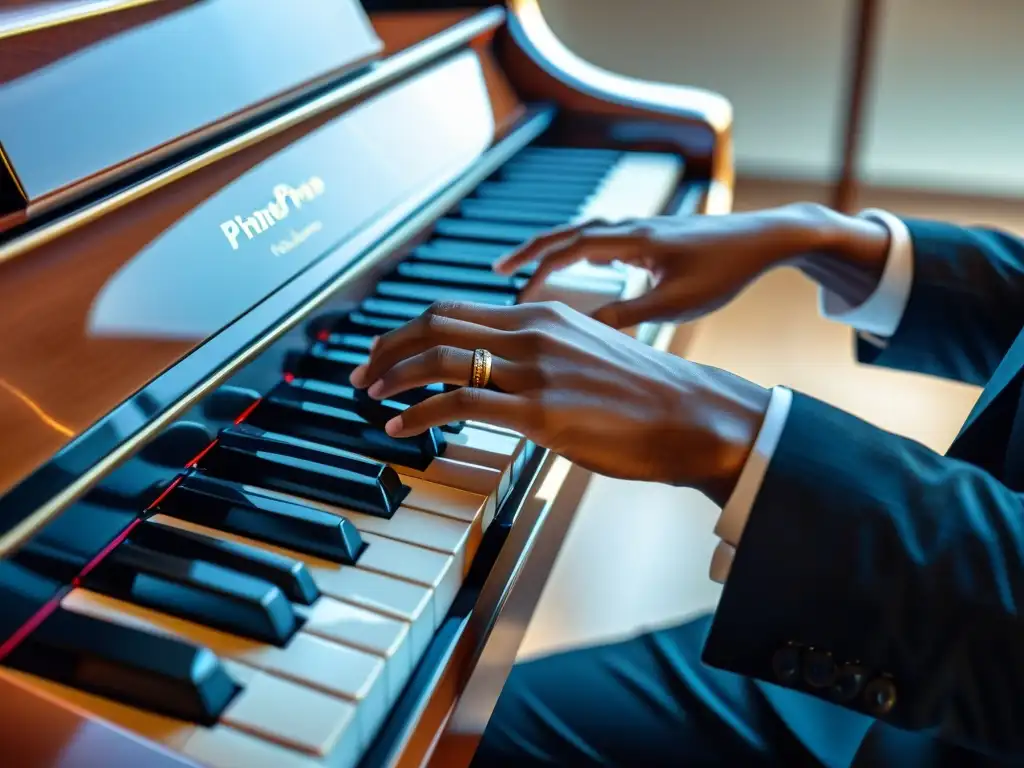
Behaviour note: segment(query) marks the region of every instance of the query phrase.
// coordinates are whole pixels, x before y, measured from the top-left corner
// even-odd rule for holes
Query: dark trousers
[[[703,617],[684,624],[641,635],[616,643],[565,652],[515,665],[504,688],[473,763],[473,768],[533,768],[541,766],[594,766],[632,768],[697,765],[708,766],[836,766],[852,764],[848,733],[862,733],[850,719],[862,717],[820,699],[795,693],[786,704],[787,720],[766,694],[766,685],[701,664],[700,655],[711,617]],[[859,766],[890,765],[909,766],[946,764],[946,754],[935,754],[933,742],[919,735],[875,727],[863,743],[854,762]],[[796,734],[796,730],[815,730],[813,746]],[[811,729],[791,729],[794,718],[803,721]]]

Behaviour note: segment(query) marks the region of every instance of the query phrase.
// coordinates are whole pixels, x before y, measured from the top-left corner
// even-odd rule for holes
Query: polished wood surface
[[[136,766],[140,768],[198,768],[195,763],[85,714],[61,698],[34,689],[8,672],[0,672],[0,742],[4,765],[19,768],[114,768],[120,766]]]
[[[425,40],[476,14],[476,9],[458,9],[415,12],[383,12],[370,15],[375,32],[384,44],[385,53],[389,54],[402,50]],[[489,33],[480,36],[472,42],[472,47],[478,57],[489,92],[497,137],[503,136],[524,114],[525,106],[500,66],[493,49],[493,34]]]
[[[289,4],[267,3],[257,7],[247,0],[166,1],[148,3],[10,37],[0,37],[0,137],[7,174],[13,174],[24,203],[13,210],[0,209],[0,232],[16,224],[18,211],[26,203],[29,220],[79,200],[85,195],[180,157],[200,144],[230,131],[366,63],[379,54],[381,45],[356,0],[293,0]]]
[[[477,9],[456,9],[454,10],[427,10],[415,12],[387,12],[371,13],[370,18],[374,28],[384,45],[384,54],[390,55],[429,38],[476,14]]]
[[[509,0],[510,21],[498,44],[500,64],[523,99],[529,101],[551,101],[560,105],[582,140],[613,142],[635,147],[674,151],[686,157],[691,174],[703,175],[731,189],[734,181],[732,138],[732,112],[730,103],[717,94],[689,86],[650,83],[605,71],[576,56],[557,39],[545,20],[537,0]],[[614,123],[614,130],[601,129]]]
[[[467,163],[475,151],[468,130],[482,132],[476,143],[485,146],[491,136],[478,111],[488,108],[485,94],[472,84],[479,69],[463,56],[453,74],[439,76],[447,95],[433,97],[438,109],[417,126],[391,119],[403,96],[400,88],[385,92],[380,107],[373,98],[327,112],[137,200],[115,212],[0,266],[0,367],[0,420],[6,439],[0,442],[0,493],[50,457],[76,435],[263,296],[300,265],[293,260],[314,258],[320,251],[296,251],[283,261],[266,249],[230,251],[218,224],[234,215],[247,215],[271,198],[276,184],[297,185],[317,173],[330,185],[322,226],[336,232],[378,198],[381,207],[449,166],[458,155]],[[105,295],[119,274],[139,263],[153,270],[137,290],[152,295],[179,291],[177,309],[163,298],[164,311],[178,316],[161,329],[161,318],[122,290],[117,301]],[[100,307],[111,307],[125,318],[122,331],[92,328]],[[380,116],[354,131],[343,127],[364,106]],[[321,150],[302,141],[322,128],[338,137],[321,139]],[[427,85],[419,87],[407,108],[426,108]],[[192,329],[179,327],[193,316],[212,317]],[[262,165],[271,160],[281,170],[271,177]],[[288,233],[268,236],[267,247]]]

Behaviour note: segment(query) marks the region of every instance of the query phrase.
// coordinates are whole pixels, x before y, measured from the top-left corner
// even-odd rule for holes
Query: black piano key
[[[394,394],[390,399],[409,405],[414,405],[419,403],[428,398],[448,391],[445,385],[440,383],[433,383],[423,387],[417,388]]]
[[[263,430],[243,423],[221,431],[217,445],[199,462],[199,468],[214,477],[262,487],[386,518],[391,517],[409,492],[393,468],[383,463],[345,450]]]
[[[321,595],[306,565],[302,562],[237,542],[215,538],[153,522],[146,522],[134,528],[128,539],[144,547],[167,554],[193,560],[201,560],[263,580],[278,587],[290,601],[305,605],[312,605]]]
[[[559,155],[540,156],[536,155],[530,156],[518,155],[503,166],[501,170],[510,169],[529,169],[550,168],[562,170],[577,170],[608,171],[619,161],[618,157],[593,158],[581,157],[575,157],[570,153]]]
[[[457,209],[461,217],[468,219],[478,219],[497,222],[540,226],[552,228],[564,225],[572,219],[581,207],[577,205],[568,205],[530,206],[508,202],[500,202],[484,200],[464,200]]]
[[[6,657],[4,665],[80,690],[111,699],[130,706],[205,726],[213,726],[241,688],[231,677],[216,656],[208,649],[168,636],[58,608]]]
[[[331,327],[331,332],[356,334],[367,336],[377,336],[402,326],[405,321],[394,317],[385,317],[374,315],[369,315],[356,311],[348,314]]]
[[[355,368],[368,362],[369,358],[368,353],[322,342],[317,342],[304,352],[291,352],[286,359],[286,366],[291,374],[303,378],[314,378],[343,384],[348,383],[350,375]]]
[[[495,222],[461,219],[446,218],[438,221],[435,226],[435,231],[447,237],[461,237],[466,239],[515,244],[524,243],[547,231],[545,228]]]
[[[353,369],[368,360],[368,354],[333,346],[323,342],[318,342],[310,347],[309,351],[302,353],[290,353],[286,360],[286,369],[296,377],[322,381],[343,386],[348,385]],[[426,398],[444,391],[444,384],[430,384],[425,387],[409,390],[395,395],[394,399],[404,403],[415,404]]]
[[[450,252],[416,249],[409,257],[409,261],[404,263],[416,263],[440,264],[479,271],[492,271],[495,259],[491,257],[471,254],[463,254]]]
[[[499,306],[511,306],[516,303],[517,295],[514,291],[504,292],[488,290],[476,290],[469,288],[457,288],[446,285],[436,285],[420,282],[400,282],[385,280],[379,282],[376,287],[376,294],[385,298],[419,302],[427,304],[443,301],[458,301]]]
[[[564,185],[544,184],[521,181],[490,181],[481,183],[474,191],[473,198],[492,200],[545,202],[557,204],[581,206],[594,193],[594,187],[590,185]]]
[[[513,160],[536,158],[555,159],[569,161],[579,160],[584,161],[605,160],[612,162],[621,158],[623,154],[622,150],[605,148],[569,147],[532,145],[522,150],[514,156]]]
[[[439,429],[431,429],[415,437],[399,439],[388,435],[381,426],[374,425],[355,411],[321,403],[302,400],[299,392],[286,384],[278,387],[265,398],[246,422],[272,431],[294,436],[308,441],[330,445],[362,454],[382,461],[425,470],[433,459],[442,453],[446,445]]]
[[[376,400],[372,398],[363,390],[357,390],[349,386],[312,379],[294,379],[287,385],[298,393],[297,397],[310,402],[315,402],[356,412],[369,422],[382,428],[391,419],[410,407],[408,403],[390,399]],[[460,432],[464,426],[463,421],[440,428],[444,431],[454,433]],[[431,393],[437,394],[440,390]]]
[[[289,500],[277,498],[240,484],[194,473],[184,477],[174,489],[156,508],[157,512],[179,519],[344,564],[355,564],[365,545],[358,531],[350,521],[338,515]]]
[[[129,499],[109,499],[110,503],[96,503],[87,499],[98,497],[96,490],[65,510],[48,523],[46,527],[26,542],[13,556],[14,560],[40,574],[68,583],[130,525],[135,521],[146,502]],[[123,502],[131,507],[117,508],[115,502]]]
[[[0,639],[6,639],[17,631],[51,600],[57,597],[63,587],[62,581],[46,577],[35,571],[30,564],[24,564],[7,559],[0,559],[0,635]]]
[[[396,318],[406,321],[419,317],[429,307],[429,303],[420,303],[387,299],[375,297],[371,297],[364,300],[359,307],[360,312],[371,315],[378,315],[386,317]]]
[[[321,338],[322,342],[329,348],[334,347],[365,354],[369,352],[373,344],[374,339],[370,336],[359,335],[347,333],[333,333],[327,332]]]
[[[425,263],[407,262],[398,265],[391,278],[431,284],[494,290],[515,294],[522,290],[528,281],[525,277],[503,275],[492,272]]]
[[[554,167],[537,166],[533,167],[510,167],[502,168],[500,172],[500,179],[504,181],[517,182],[532,182],[544,184],[572,185],[587,186],[595,190],[608,173],[606,168]]]
[[[118,546],[84,577],[83,584],[87,589],[255,640],[281,646],[295,633],[300,623],[291,604],[276,586],[261,579],[204,561],[165,553],[137,544],[129,539]]]
[[[498,243],[481,242],[453,239],[441,237],[435,237],[418,247],[413,253],[432,253],[455,254],[479,257],[487,257],[491,263],[515,249],[514,246]]]

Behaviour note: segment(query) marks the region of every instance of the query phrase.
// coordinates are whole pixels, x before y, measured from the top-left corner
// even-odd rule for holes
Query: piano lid
[[[0,494],[61,450],[62,446],[175,363],[327,255],[340,270],[374,242],[363,235],[384,216],[408,215],[470,166],[493,142],[494,120],[487,88],[477,57],[467,50],[347,110],[316,119],[210,166],[0,267],[0,432]],[[115,427],[129,436],[175,398],[161,389],[155,396],[136,398]],[[280,319],[267,317],[267,327]]]
[[[168,0],[159,3],[124,0],[104,3],[42,3],[0,11],[0,211],[0,230],[5,229],[3,216],[27,208],[28,215],[174,151],[178,151],[226,127],[367,62],[381,50],[381,44],[356,0]],[[48,19],[61,10],[71,20],[53,27]],[[99,6],[92,16],[74,12]],[[7,227],[18,220],[8,215]]]

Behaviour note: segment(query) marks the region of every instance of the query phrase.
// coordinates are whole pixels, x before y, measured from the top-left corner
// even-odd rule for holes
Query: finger
[[[599,240],[580,239],[560,252],[550,255],[543,259],[521,292],[524,297],[529,297],[544,284],[551,274],[584,260],[594,264],[607,264],[617,261],[632,262],[638,247],[635,241],[621,240],[617,237],[605,241]]]
[[[536,410],[533,402],[519,395],[474,388],[463,388],[458,390],[430,397],[404,411],[386,423],[385,429],[392,437],[408,437],[419,434],[434,426],[441,426],[458,421],[471,420],[511,429],[528,437],[535,432]]]
[[[593,318],[611,327],[618,329],[629,328],[644,322],[669,320],[676,316],[680,309],[666,291],[657,287],[647,293],[634,299],[612,302],[603,306],[592,313]]]
[[[635,225],[631,222],[622,222],[614,225],[602,220],[591,220],[584,223],[557,228],[532,240],[516,251],[497,260],[493,268],[500,273],[508,274],[525,265],[534,262],[542,262],[556,254],[575,247],[581,241],[585,240],[593,243],[599,240],[615,238],[628,238]],[[586,254],[576,258],[590,258]]]
[[[519,307],[499,307],[479,305],[443,303],[433,306],[416,319],[378,337],[371,350],[368,362],[356,368],[350,376],[350,383],[357,388],[366,388],[400,360],[439,345],[444,345],[470,350],[483,347],[496,354],[508,356],[509,334],[501,332],[508,328],[517,328],[522,322],[521,316],[524,310]]]
[[[474,352],[467,350],[443,346],[438,346],[400,361],[386,372],[368,388],[368,394],[375,399],[388,399],[402,392],[436,383],[468,386],[472,376]],[[536,388],[538,378],[529,367],[492,354],[490,380],[497,389],[506,392],[515,392]]]
[[[580,225],[566,225],[552,230],[529,241],[519,248],[499,258],[492,266],[495,271],[502,274],[511,274],[521,267],[537,260],[550,249],[558,249],[574,241],[581,227]]]

